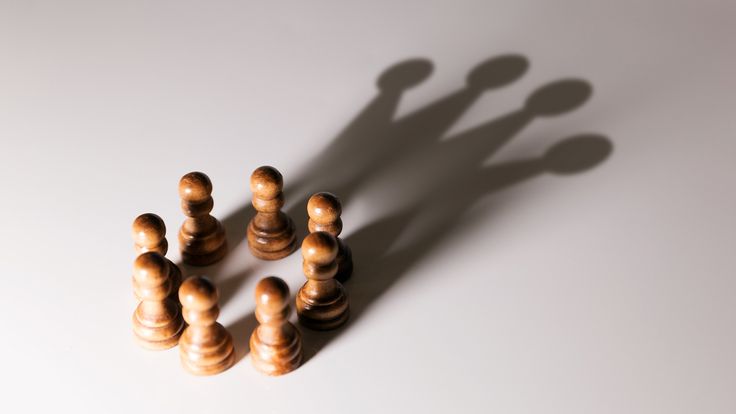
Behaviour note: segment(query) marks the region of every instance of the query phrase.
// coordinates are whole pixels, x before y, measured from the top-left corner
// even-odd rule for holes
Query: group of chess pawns
[[[135,219],[132,230],[137,256],[134,263],[133,276],[134,293],[139,302],[133,315],[133,331],[137,342],[146,349],[157,350],[168,349],[178,344],[183,367],[193,375],[212,375],[224,371],[236,363],[232,336],[217,320],[219,313],[217,288],[207,277],[193,276],[183,279],[181,270],[165,256],[168,249],[165,224],[159,216],[146,212]],[[309,234],[302,242],[303,268],[307,281],[296,295],[296,308],[300,325],[314,330],[329,330],[339,327],[348,320],[349,310],[347,296],[341,283],[350,277],[353,268],[351,251],[338,237],[342,229],[340,201],[334,194],[323,192],[312,195],[308,202]],[[280,278],[271,276],[260,280],[255,289],[256,308],[255,315],[260,325],[252,332],[249,343],[251,360],[256,369],[268,375],[281,375],[296,369],[302,361],[302,345],[300,331],[288,321],[290,296],[288,285]],[[295,223],[281,210],[284,204],[282,175],[273,167],[265,166],[255,170],[251,176],[252,204],[256,211],[247,228],[248,246],[253,255],[263,260],[276,260],[286,257],[296,249]],[[205,266],[215,263],[224,257],[228,250],[223,225],[210,214],[213,207],[211,180],[202,172],[192,172],[182,177],[179,184],[181,206],[186,218],[180,229],[178,237],[183,262],[193,266]]]

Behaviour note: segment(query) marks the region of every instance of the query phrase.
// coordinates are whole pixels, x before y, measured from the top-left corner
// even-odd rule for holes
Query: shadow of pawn
[[[557,116],[570,112],[580,107],[589,100],[592,94],[592,87],[587,81],[580,79],[564,79],[550,82],[536,89],[527,97],[522,106],[518,109],[454,135],[443,139],[443,151],[450,151],[455,157],[466,153],[479,161],[490,157],[526,127],[536,119]]]
[[[512,83],[520,78],[527,71],[529,64],[527,59],[520,55],[510,54],[492,58],[480,63],[470,71],[466,78],[465,85],[459,89],[397,120],[392,131],[391,140],[401,151],[389,151],[386,155],[393,158],[399,158],[439,141],[471,106],[484,94]]]
[[[542,156],[505,163],[489,167],[475,169],[474,174],[463,177],[463,186],[448,187],[446,192],[438,192],[419,201],[416,205],[388,216],[362,228],[346,239],[353,246],[356,263],[363,264],[356,268],[356,275],[345,284],[350,296],[351,322],[345,329],[355,324],[372,304],[415,265],[454,234],[477,222],[476,215],[487,218],[488,210],[478,210],[472,215],[464,214],[481,199],[510,186],[546,173],[567,175],[584,172],[600,164],[610,156],[613,146],[606,137],[596,134],[581,134],[561,140],[548,148]],[[408,233],[414,235],[408,240],[399,238]]]
[[[250,351],[249,340],[252,333],[258,325],[254,312],[255,311],[250,311],[233,323],[228,325],[227,329],[231,334],[233,338],[235,349],[235,362],[236,364],[244,358]]]
[[[233,275],[220,279],[219,277],[216,282],[220,295],[220,302],[223,307],[232,300],[246,281],[254,274],[255,270],[253,266],[250,266],[242,270]]]
[[[348,190],[378,163],[387,149],[392,135],[390,131],[394,126],[394,118],[402,97],[406,91],[421,83],[433,73],[434,66],[431,61],[421,58],[413,58],[395,64],[384,70],[375,83],[379,93],[342,129],[331,143],[317,155],[312,158],[304,172],[295,180],[286,180],[284,193],[287,198],[287,214],[293,219],[297,229],[298,241],[307,235],[306,203],[309,197],[319,191],[328,191],[339,194],[343,201],[350,195]]]
[[[380,92],[375,101],[381,103],[379,111],[366,111],[357,118],[361,121],[351,123],[321,155],[317,156],[300,184],[293,186],[299,194],[298,201],[288,209],[300,229],[306,226],[305,218],[300,214],[305,211],[307,198],[314,192],[328,190],[340,196],[346,207],[366,180],[392,163],[408,157],[416,150],[439,140],[478,98],[486,92],[512,83],[525,73],[529,65],[527,59],[520,55],[509,54],[488,59],[471,70],[463,87],[399,119],[394,118],[400,98],[406,90],[420,83],[431,73],[432,65],[428,60],[416,59],[403,62],[388,69],[378,78],[377,83]]]
[[[480,166],[537,118],[559,115],[576,109],[584,104],[592,94],[592,88],[589,83],[578,79],[566,79],[548,83],[533,91],[519,108],[486,122],[441,140],[437,138],[414,146],[414,151],[375,171],[362,190],[367,199],[382,201],[372,209],[378,214],[387,214],[416,206],[418,200],[425,200],[435,194],[442,194],[448,188],[464,193],[473,191],[473,180]],[[430,202],[442,204],[448,202],[440,197]],[[418,143],[416,136],[413,142]]]
[[[608,158],[613,150],[613,146],[608,138],[599,134],[580,134],[560,141],[547,150],[541,161],[544,166],[544,170],[548,172],[563,175],[580,173],[590,169],[598,165]]]

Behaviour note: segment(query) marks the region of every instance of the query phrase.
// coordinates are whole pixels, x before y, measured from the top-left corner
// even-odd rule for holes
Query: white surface
[[[341,412],[616,413],[736,413],[736,316],[733,254],[736,214],[734,141],[736,5],[726,1],[519,1],[294,2],[4,1],[0,5],[0,171],[4,177],[1,237],[3,335],[0,342],[3,411],[160,412]],[[571,175],[542,174],[472,200],[430,249],[419,248],[414,265],[403,268],[374,254],[385,246],[363,237],[349,294],[363,306],[353,322],[333,336],[307,335],[304,343],[312,357],[302,368],[280,379],[256,374],[247,356],[224,375],[194,378],[180,368],[177,349],[158,353],[142,351],[132,342],[130,316],[135,305],[129,281],[133,256],[129,227],[136,214],[155,211],[167,221],[171,259],[178,260],[176,232],[182,219],[176,187],[181,174],[204,170],[214,182],[215,216],[228,219],[249,201],[248,176],[257,165],[272,164],[283,172],[287,185],[309,178],[305,192],[352,171],[342,170],[318,179],[309,175],[312,163],[376,95],[375,79],[390,65],[419,56],[434,63],[433,75],[401,97],[397,119],[461,89],[469,70],[490,57],[511,53],[525,56],[530,67],[517,81],[482,95],[441,136],[444,140],[520,108],[530,93],[547,82],[573,77],[592,84],[593,96],[577,110],[531,122],[494,154],[477,153],[487,166],[540,156],[559,139],[582,133],[602,134],[614,145],[609,158],[589,170]],[[403,202],[416,201],[421,187],[433,194],[468,195],[476,184],[439,186],[444,158],[422,164],[423,151],[437,157],[437,147],[397,148],[396,163],[360,173],[343,215],[347,240]],[[229,292],[220,320],[244,347],[253,306],[252,290],[259,277],[275,273],[287,280],[294,293],[303,282],[299,252],[278,263],[258,263],[240,243],[218,268],[201,270]],[[399,250],[446,213],[427,202],[427,215],[416,215],[395,246]],[[292,207],[303,194],[293,188],[286,196]],[[314,354],[315,339],[332,339]],[[394,226],[377,232],[387,238]]]

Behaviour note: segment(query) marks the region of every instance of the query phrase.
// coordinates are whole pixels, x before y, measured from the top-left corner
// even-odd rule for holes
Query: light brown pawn
[[[138,255],[149,251],[153,251],[165,256],[168,250],[168,243],[165,237],[166,231],[165,223],[158,215],[151,213],[145,213],[138,216],[134,221],[132,227],[132,234],[135,246],[135,250]],[[177,293],[182,280],[182,275],[180,269],[171,260],[167,259],[169,267],[169,278],[172,284],[171,295],[178,304]]]
[[[188,264],[196,266],[205,266],[216,262],[223,258],[227,251],[227,247],[224,228],[218,220],[209,214],[213,207],[213,200],[211,196],[212,185],[210,180],[206,174],[199,172],[191,172],[182,177],[179,184],[179,194],[181,198],[181,208],[187,218],[181,226],[178,237],[183,261]]]
[[[285,374],[295,369],[300,365],[302,358],[302,348],[301,335],[294,325],[288,321],[290,310],[289,302],[290,298],[288,285],[281,279],[277,277],[268,277],[263,279],[257,284],[255,292],[256,306],[255,315],[260,324],[253,332],[250,338],[250,350],[251,360],[256,369],[265,374],[275,376]]]
[[[349,314],[347,295],[341,283],[334,278],[337,271],[336,257],[338,249],[337,239],[329,233],[320,231],[309,234],[302,242],[303,270],[308,280],[299,291],[296,297],[296,306],[300,324],[312,329],[321,330],[328,330],[338,327],[347,321]]]
[[[248,225],[247,232],[248,245],[253,255],[263,260],[276,260],[287,256],[295,250],[296,244],[295,227],[293,221],[280,209],[284,206],[283,185],[283,179],[278,170],[269,166],[263,166],[256,169],[251,175],[250,186],[253,193],[252,204],[257,212]]]
[[[227,369],[234,364],[235,358],[232,338],[229,332],[220,324],[216,320],[219,315],[218,296],[216,288],[208,278],[197,276],[186,278],[179,290],[179,299],[181,303],[185,320],[189,325],[184,331],[180,339],[180,356],[182,364],[187,371],[196,375],[214,375]]]
[[[338,270],[335,278],[343,284],[349,278],[353,271],[352,253],[350,248],[346,245],[342,239],[338,237],[342,230],[343,224],[341,218],[342,208],[341,203],[338,197],[328,192],[320,192],[311,196],[307,205],[307,209],[309,217],[308,226],[310,232],[325,231],[336,237],[338,244],[337,262],[338,266]]]
[[[134,335],[139,344],[145,348],[153,350],[167,349],[176,345],[184,327],[182,316],[178,303],[170,297],[172,285],[169,276],[169,265],[167,260],[157,252],[150,251],[139,255],[134,262],[134,288],[136,297],[141,299],[133,315],[133,327]]]

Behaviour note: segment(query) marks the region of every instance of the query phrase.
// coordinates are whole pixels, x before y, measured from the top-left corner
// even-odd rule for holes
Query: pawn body
[[[253,255],[264,260],[276,260],[287,256],[295,250],[296,244],[295,226],[291,218],[281,211],[284,204],[282,175],[273,167],[265,166],[256,169],[251,175],[250,186],[253,193],[252,204],[256,211],[256,215],[250,221],[247,230],[248,245]]]
[[[338,268],[335,278],[342,283],[349,279],[353,271],[352,251],[339,236],[342,230],[343,224],[341,218],[342,207],[339,198],[333,194],[326,192],[320,192],[311,196],[307,204],[307,209],[309,217],[308,227],[310,232],[325,231],[333,235],[337,240],[338,246],[338,250],[336,259]]]
[[[151,213],[145,213],[138,216],[134,221],[132,227],[132,234],[134,242],[134,247],[137,254],[141,254],[149,251],[153,251],[165,256],[168,250],[168,243],[165,237],[166,231],[165,223],[158,215]],[[177,297],[177,293],[182,280],[182,275],[180,269],[171,260],[167,259],[169,267],[169,278],[172,284],[170,296],[178,303]]]
[[[256,287],[255,295],[256,299],[256,318],[260,324],[253,332],[250,338],[250,350],[251,360],[255,368],[265,374],[273,376],[282,375],[294,370],[300,365],[302,358],[302,346],[301,335],[294,325],[287,320],[290,312],[288,287],[282,279],[275,277],[268,277],[261,280]]]
[[[212,375],[217,374],[231,367],[235,361],[233,342],[230,333],[220,324],[215,321],[219,315],[218,294],[214,285],[207,278],[195,276],[189,278],[183,282],[179,290],[179,298],[182,306],[184,318],[189,325],[184,331],[179,341],[180,357],[183,367],[189,372],[196,375]]]
[[[303,264],[303,270],[308,280],[299,291],[296,298],[296,306],[300,324],[315,330],[328,330],[336,328],[345,323],[349,316],[349,311],[347,295],[341,283],[334,278],[337,271],[336,257],[338,249],[337,239],[329,233],[325,232],[315,232],[308,235],[302,244]]]
[[[216,218],[210,215],[213,205],[211,181],[206,174],[199,172],[191,172],[182,177],[179,184],[179,194],[181,198],[181,207],[183,212],[187,217],[181,227],[178,234],[182,258],[185,263],[196,266],[204,266],[212,264],[223,258],[227,251],[227,247],[224,228]]]
[[[134,262],[134,287],[136,296],[141,299],[133,315],[133,329],[136,340],[142,347],[153,350],[161,350],[171,348],[178,343],[184,324],[179,306],[170,296],[172,285],[169,275],[168,263],[164,257],[155,252],[147,252],[140,255]]]

